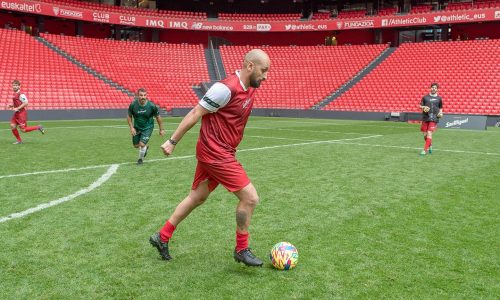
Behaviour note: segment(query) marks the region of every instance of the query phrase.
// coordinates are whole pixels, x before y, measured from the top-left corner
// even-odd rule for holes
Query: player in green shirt
[[[144,158],[147,154],[147,151],[149,147],[147,144],[152,134],[154,127],[153,117],[155,117],[160,129],[159,135],[163,136],[165,132],[162,121],[158,108],[154,103],[147,99],[147,92],[143,87],[137,90],[137,96],[129,106],[127,120],[132,138],[133,145],[135,148],[139,148],[139,158],[136,164],[142,164]]]

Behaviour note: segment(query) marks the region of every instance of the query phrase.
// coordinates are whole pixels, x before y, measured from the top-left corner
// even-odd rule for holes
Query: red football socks
[[[168,221],[167,221],[160,231],[160,239],[164,242],[168,242],[172,235],[176,227]]]
[[[37,130],[41,127],[37,126],[31,126],[29,127],[25,127],[24,130],[26,132],[35,131],[33,130]]]
[[[21,142],[21,138],[17,129],[17,128],[13,129],[12,128],[12,132],[15,137],[16,137],[17,141]]]
[[[238,252],[247,248],[248,248],[248,242],[249,234],[248,232],[244,233],[241,233],[237,231],[236,234],[236,252]]]
[[[429,148],[432,143],[432,138],[427,138],[425,143],[424,150],[427,151],[428,151]]]

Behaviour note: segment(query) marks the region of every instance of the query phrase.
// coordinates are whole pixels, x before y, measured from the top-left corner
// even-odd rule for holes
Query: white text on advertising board
[[[53,12],[54,12],[56,16],[62,16],[78,18],[83,18],[83,12],[79,11],[69,10],[57,7],[53,7]]]
[[[427,22],[426,18],[424,17],[414,17],[412,18],[400,18],[382,19],[381,25],[384,27],[387,26],[397,26],[402,25],[419,24],[423,24]]]
[[[97,22],[105,23],[109,23],[110,21],[110,15],[108,13],[96,12],[94,11],[92,15],[93,15],[93,20]]]
[[[244,24],[243,27],[244,30],[261,31],[269,31],[272,29],[272,25],[270,24],[259,24],[253,25],[255,24]]]
[[[347,28],[365,28],[374,27],[374,21],[372,20],[363,20],[359,21],[344,21],[344,27]]]
[[[258,31],[270,31],[272,27],[271,26],[270,24],[257,24],[256,29]]]
[[[191,29],[199,30],[202,29],[203,25],[203,23],[201,22],[193,22],[191,26]]]
[[[153,27],[158,27],[165,28],[165,25],[163,20],[156,20],[146,19],[146,26]]]
[[[169,27],[172,28],[179,28],[188,29],[188,25],[187,22],[181,21],[170,21],[169,23]]]
[[[469,118],[465,118],[467,119],[457,120],[455,120],[451,122],[447,122],[445,126],[446,128],[455,127],[460,127],[460,126],[469,122]]]
[[[484,19],[486,18],[486,14],[485,13],[471,14],[463,13],[465,14],[456,15],[458,14],[448,15],[436,16],[434,17],[434,21],[435,23],[440,22],[446,22],[463,21],[467,21]]]
[[[136,23],[136,18],[133,16],[126,16],[120,15],[119,18],[120,24],[129,25],[135,25]]]
[[[289,31],[302,30],[325,30],[329,27],[325,24],[320,24],[316,25],[312,24],[302,24],[298,25],[294,24],[289,24],[285,25],[285,30]]]
[[[39,4],[15,3],[3,1],[1,3],[1,8],[4,9],[20,11],[24,12],[28,12],[35,13],[33,12],[39,13],[43,10],[41,10],[41,5]]]

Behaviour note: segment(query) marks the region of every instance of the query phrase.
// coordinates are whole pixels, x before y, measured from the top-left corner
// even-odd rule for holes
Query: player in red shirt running
[[[236,245],[233,256],[237,262],[242,262],[249,266],[262,266],[263,262],[253,254],[248,246],[249,235],[248,230],[253,212],[259,200],[257,192],[240,163],[235,158],[236,149],[243,137],[243,133],[253,105],[255,89],[267,78],[267,73],[270,67],[270,60],[267,54],[259,49],[253,49],[245,55],[243,65],[241,70],[214,84],[196,106],[186,115],[172,135],[161,147],[166,156],[172,154],[176,145],[182,138],[198,121],[202,119],[200,132],[196,149],[196,155],[198,162],[191,190],[187,197],[182,200],[161,230],[150,237],[150,244],[157,248],[163,260],[171,260],[168,248],[168,243],[175,229],[195,208],[204,203],[212,191],[220,184],[235,195],[239,200],[236,210]]]
[[[13,144],[22,144],[22,140],[17,129],[18,126],[21,130],[21,131],[26,133],[31,131],[38,130],[43,134],[45,133],[44,127],[40,125],[36,126],[27,126],[27,113],[26,108],[28,105],[28,100],[25,94],[20,93],[20,88],[21,84],[19,80],[15,79],[12,83],[14,93],[13,98],[13,104],[9,104],[8,108],[13,110],[14,112],[10,122],[10,127],[14,136],[16,137],[16,142]]]

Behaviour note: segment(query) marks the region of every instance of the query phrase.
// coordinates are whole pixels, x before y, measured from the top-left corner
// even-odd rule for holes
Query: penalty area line
[[[88,193],[97,188],[103,184],[111,178],[116,172],[119,166],[118,164],[112,164],[108,169],[100,178],[87,187],[76,192],[72,194],[46,203],[40,204],[35,207],[30,208],[21,212],[11,214],[5,217],[0,217],[0,223],[2,223],[13,219],[22,218],[33,213],[37,212],[50,207],[55,206],[60,204],[74,199],[84,194]]]

